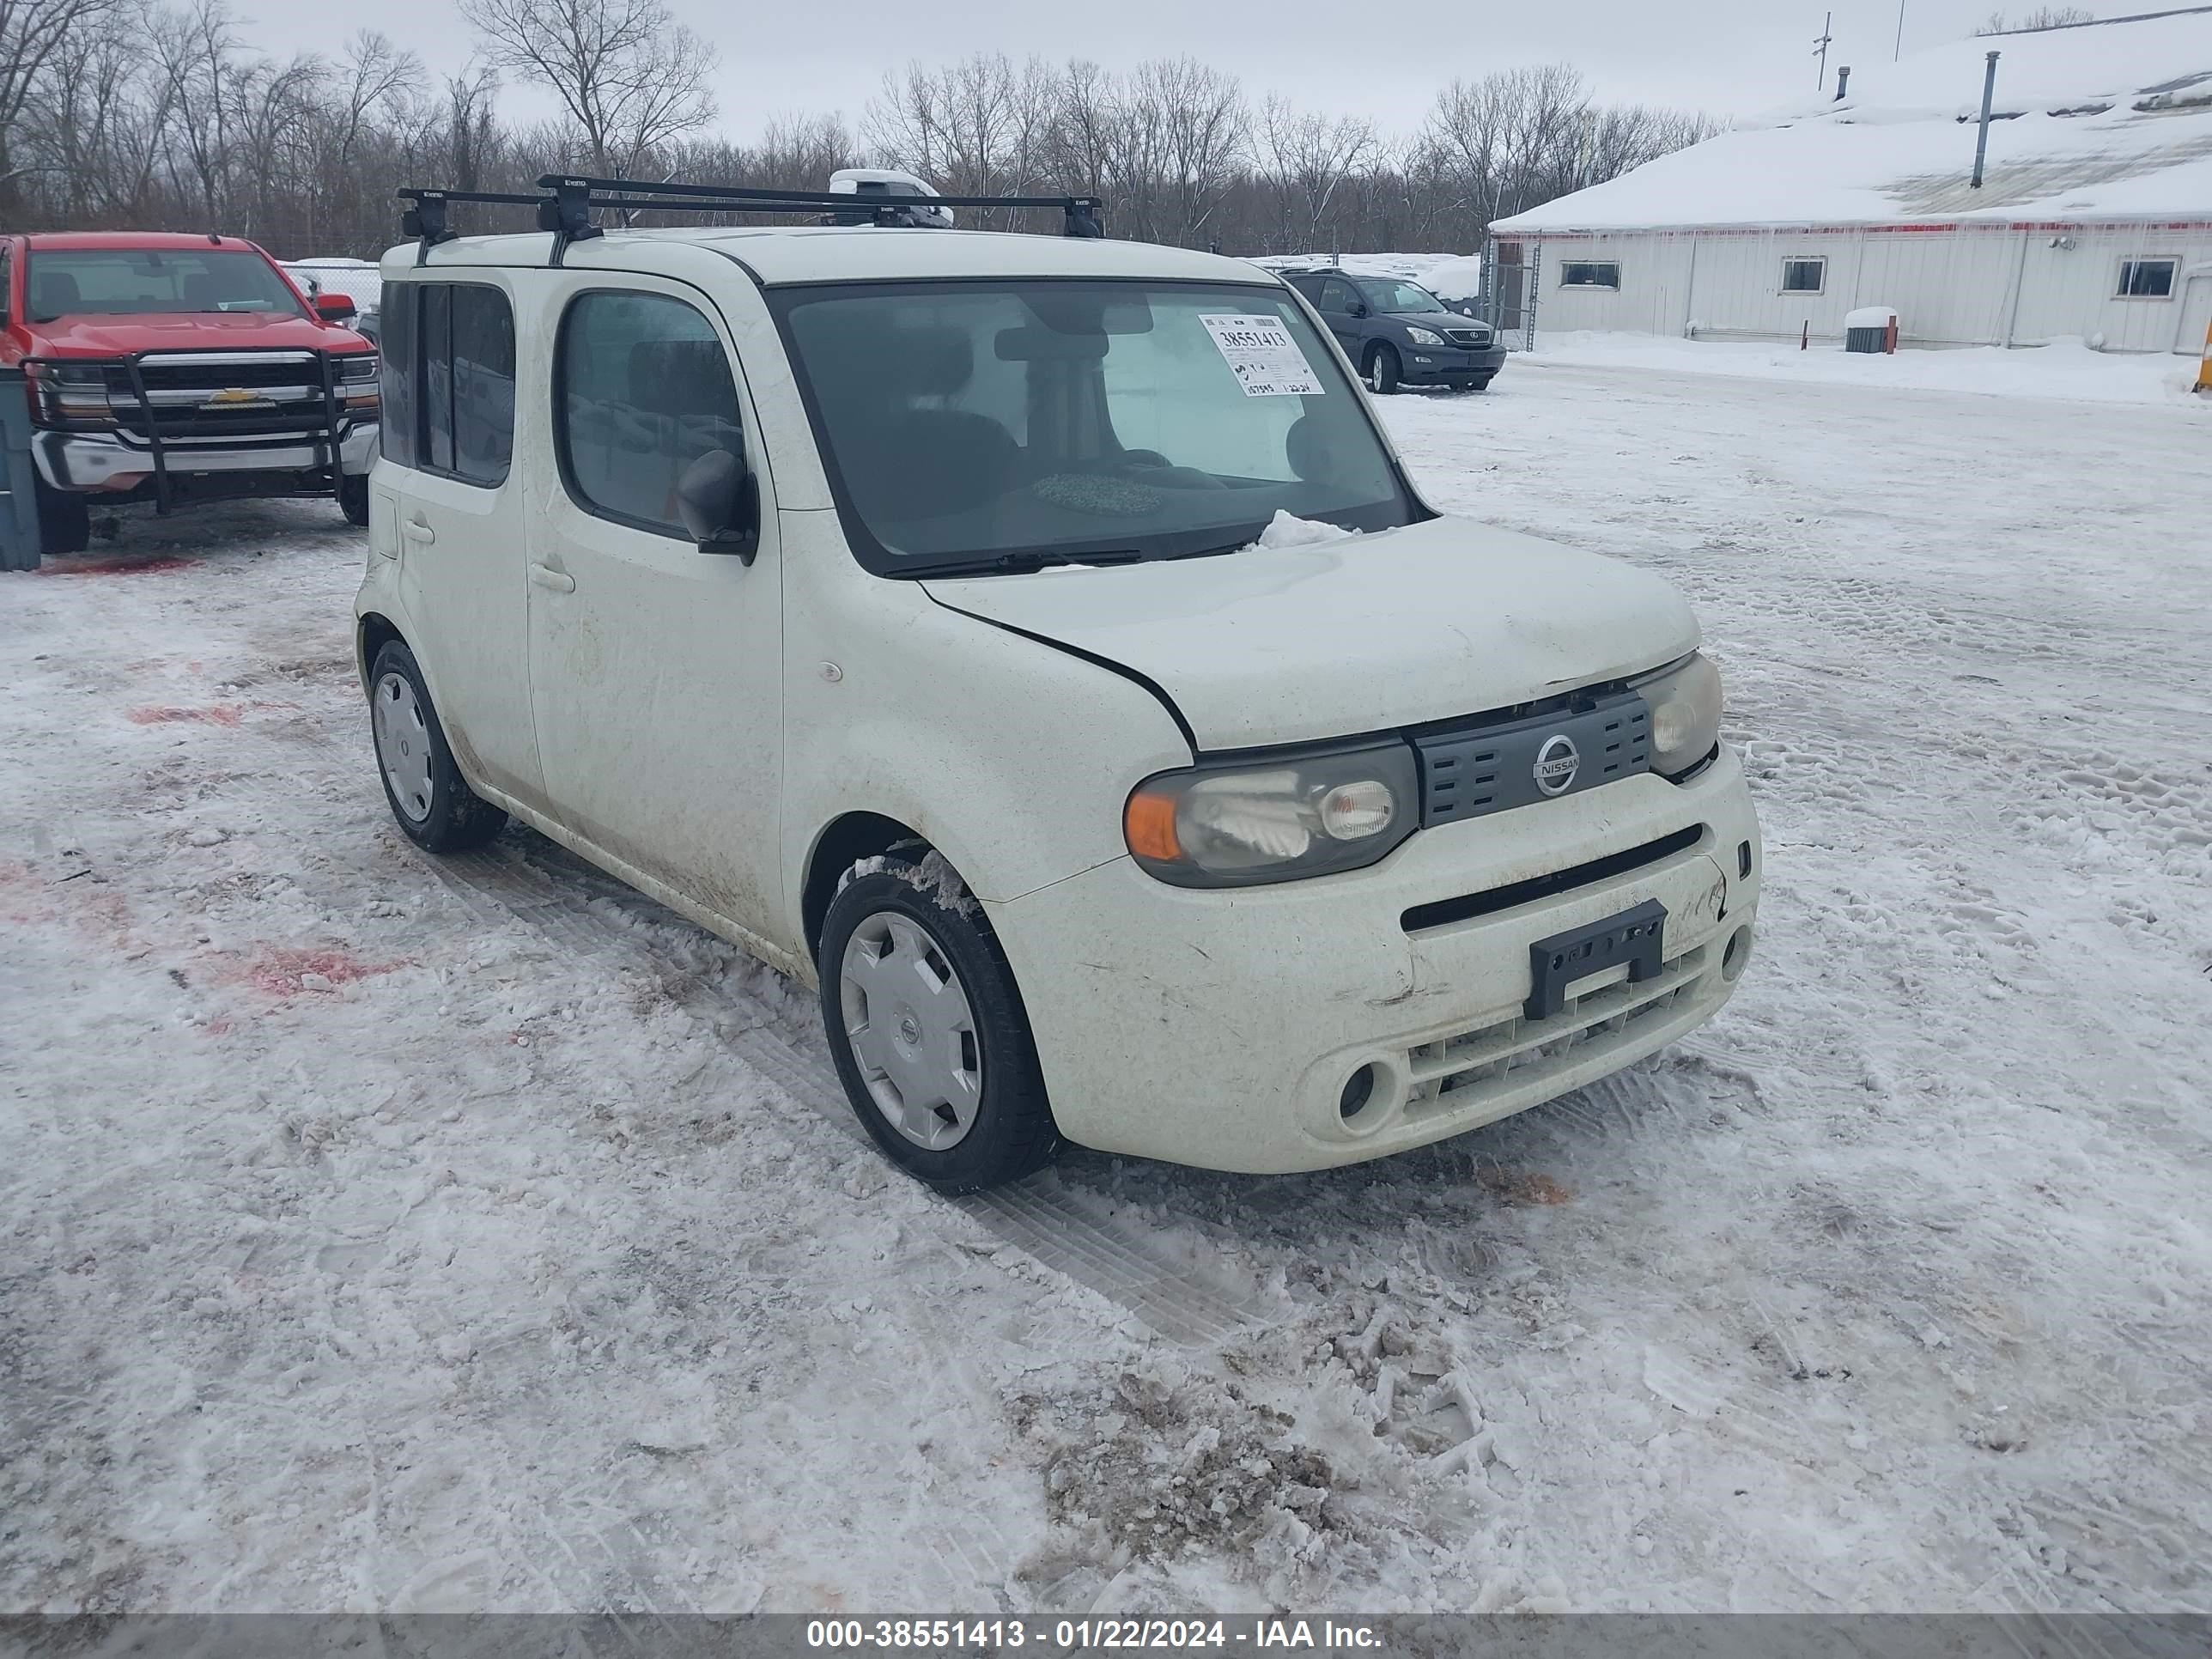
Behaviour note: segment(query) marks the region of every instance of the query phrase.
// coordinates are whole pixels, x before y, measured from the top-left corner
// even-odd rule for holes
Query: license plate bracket
[[[1524,1005],[1524,1018],[1534,1023],[1561,1012],[1571,986],[1626,962],[1631,982],[1653,978],[1661,971],[1667,908],[1655,897],[1620,914],[1534,942],[1530,946],[1531,993]]]

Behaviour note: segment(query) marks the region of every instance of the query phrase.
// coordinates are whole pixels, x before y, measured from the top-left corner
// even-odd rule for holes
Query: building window
[[[2120,264],[2117,298],[2168,298],[2173,295],[2179,261],[2174,258],[2124,260]]]
[[[637,528],[689,539],[676,507],[676,485],[689,464],[714,449],[744,454],[735,380],[724,347],[705,315],[687,302],[658,295],[625,290],[597,290],[578,296],[563,318],[556,351],[555,418],[558,457],[571,495],[586,511]]]
[[[1781,291],[1784,294],[1802,294],[1817,295],[1824,292],[1826,258],[1784,259],[1783,266]]]
[[[1559,285],[1562,289],[1572,288],[1616,290],[1620,288],[1620,264],[1615,262],[1586,262],[1564,261],[1561,265]]]

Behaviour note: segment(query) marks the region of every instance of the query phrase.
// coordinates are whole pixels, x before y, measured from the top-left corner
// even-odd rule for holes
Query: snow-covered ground
[[[1761,953],[1717,1024],[1608,1084],[1419,1155],[1298,1179],[1234,1178],[1080,1154],[1011,1194],[951,1204],[886,1172],[835,1101],[807,997],[525,833],[440,866],[394,833],[374,776],[346,632],[362,543],[324,505],[243,506],[126,527],[115,547],[0,584],[0,1607],[805,1609],[2197,1609],[2212,1607],[2212,580],[2207,413],[1668,374],[1517,357],[1485,397],[1401,397],[1386,406],[1414,470],[1442,504],[1663,569],[1702,609],[1769,835]]]
[[[2091,402],[2209,406],[2212,400],[2193,392],[2199,359],[2179,355],[2094,351],[2075,337],[2028,349],[1902,349],[1893,354],[1845,353],[1832,340],[1802,349],[1799,343],[1685,339],[1641,333],[1539,330],[1536,353],[1562,364],[1630,368],[1671,374],[1714,374],[1880,388],[1993,393]]]

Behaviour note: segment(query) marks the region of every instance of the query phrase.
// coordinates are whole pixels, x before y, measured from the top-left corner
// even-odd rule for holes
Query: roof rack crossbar
[[[901,210],[924,206],[1057,210],[1064,215],[1063,234],[1081,239],[1103,238],[1102,198],[1088,196],[950,195],[928,197],[698,184],[672,180],[627,180],[548,173],[538,180],[540,194],[417,188],[403,188],[396,193],[412,205],[402,215],[403,234],[418,239],[417,265],[427,264],[429,248],[458,234],[447,223],[447,205],[456,202],[534,207],[538,228],[553,234],[550,264],[559,266],[568,245],[603,234],[590,216],[595,206],[634,212],[734,212],[871,215],[880,223],[895,223]]]
[[[538,195],[409,187],[397,191],[398,197],[414,204],[402,213],[402,234],[418,239],[416,265],[426,264],[429,248],[458,235],[447,222],[447,204],[457,202],[536,206],[545,199]]]

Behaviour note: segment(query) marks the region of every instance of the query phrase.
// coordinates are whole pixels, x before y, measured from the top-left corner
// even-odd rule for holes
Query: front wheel
[[[349,524],[364,527],[369,521],[368,475],[345,475],[341,481],[337,498],[344,520]]]
[[[828,908],[818,953],[822,1009],[830,1050],[851,1104],[869,1135],[895,1164],[944,1193],[970,1192],[1018,1179],[1050,1161],[1058,1140],[1028,1022],[1006,958],[973,897],[939,854],[893,854],[854,866]]]
[[[507,813],[474,794],[459,771],[416,662],[407,647],[396,640],[387,641],[377,653],[370,674],[373,740],[389,805],[403,832],[428,852],[441,854],[466,850],[489,842],[505,824]]]
[[[1395,392],[1400,385],[1401,364],[1397,351],[1388,343],[1378,342],[1369,348],[1363,375],[1370,390],[1376,395],[1386,395]]]

